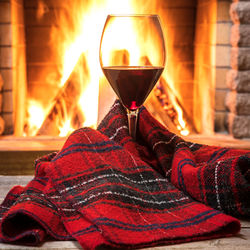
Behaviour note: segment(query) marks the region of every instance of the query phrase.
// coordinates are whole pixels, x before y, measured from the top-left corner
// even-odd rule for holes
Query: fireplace
[[[41,135],[65,136],[73,129],[83,126],[96,126],[115,99],[114,95],[101,72],[98,61],[98,50],[100,34],[106,15],[111,13],[155,13],[160,15],[167,41],[168,55],[168,62],[162,78],[148,99],[145,105],[155,117],[175,132],[184,135],[195,133],[209,135],[216,133],[226,133],[238,138],[250,138],[250,17],[250,3],[246,1],[206,0],[191,0],[119,1],[94,1],[24,0],[5,0],[0,2],[0,132],[4,135],[28,136]],[[73,50],[80,42],[83,47],[77,51]],[[81,95],[79,89],[85,90],[85,94]],[[32,119],[40,125],[30,123]],[[90,105],[95,109],[90,111]],[[76,99],[83,100],[76,103]],[[33,131],[35,125],[39,127]]]

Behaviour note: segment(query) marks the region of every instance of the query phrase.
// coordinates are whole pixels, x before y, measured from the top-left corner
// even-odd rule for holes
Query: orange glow
[[[105,20],[108,14],[113,13],[125,14],[126,13],[133,13],[133,8],[130,1],[107,0],[102,2],[98,1],[94,1],[90,4],[85,1],[83,3],[79,1],[71,1],[69,6],[67,7],[74,18],[73,19],[74,30],[68,23],[67,15],[59,15],[58,18],[59,26],[57,25],[52,29],[51,38],[51,43],[56,45],[55,49],[58,49],[58,58],[55,59],[61,67],[61,78],[57,88],[64,86],[75,67],[82,53],[84,54],[87,63],[86,67],[88,70],[88,77],[84,77],[82,89],[78,91],[83,91],[78,102],[79,109],[83,114],[85,121],[81,126],[89,126],[95,128],[97,124],[98,108],[99,80],[102,74],[99,64],[99,45],[102,31]],[[46,115],[46,111],[40,114],[39,125],[37,123],[37,119],[32,115],[37,113],[31,111],[37,109],[37,105],[30,101],[28,104],[29,115],[28,120],[29,127],[33,129],[32,135],[36,133]],[[67,119],[64,126],[60,126],[60,136],[67,136],[73,129],[68,119]],[[82,73],[82,69],[77,69],[81,75]],[[44,13],[40,11],[39,17]],[[39,6],[41,10],[43,6]],[[68,114],[69,118],[72,114]]]
[[[96,128],[98,115],[98,106],[99,84],[100,79],[103,75],[99,63],[99,49],[101,34],[106,18],[108,14],[133,14],[137,12],[138,6],[137,1],[104,0],[102,1],[70,1],[70,6],[66,6],[73,18],[69,23],[68,15],[59,14],[57,18],[57,24],[53,27],[51,35],[51,44],[55,44],[55,48],[58,52],[58,58],[55,58],[55,62],[59,65],[61,77],[58,82],[58,90],[65,86],[73,71],[77,71],[80,77],[82,85],[79,90],[81,92],[79,100],[77,101],[77,112],[81,112],[84,120],[80,126],[86,126]],[[36,135],[37,132],[48,114],[49,110],[44,110],[42,106],[30,100],[28,104],[29,119],[28,124],[32,131],[28,130],[27,135]],[[153,34],[148,31],[138,44],[137,48],[131,46],[130,50],[128,51],[131,65],[136,65],[139,59],[138,52],[138,48],[154,52],[153,48],[148,47],[146,37]],[[58,125],[60,131],[58,136],[66,136],[75,129],[72,125],[72,120],[75,114],[66,114],[62,124]],[[173,104],[178,112],[178,116],[179,124],[177,128],[183,136],[188,134],[182,112],[173,98]],[[124,39],[123,34],[123,29],[130,29],[132,34],[134,27],[121,24],[117,27],[117,38],[112,37],[109,39],[119,39],[121,43],[129,43],[129,39]],[[85,63],[84,68],[77,66],[79,59],[83,54],[85,58]],[[46,8],[40,6],[40,15],[46,12]],[[151,11],[152,6],[148,4],[147,9]],[[166,70],[162,77],[167,78]],[[120,48],[109,48],[113,50]],[[141,10],[141,12],[146,12],[146,10]],[[107,48],[110,45],[106,44]],[[106,60],[110,60],[108,57]]]
[[[176,94],[174,95],[170,95],[171,103],[174,106],[177,113],[177,117],[176,126],[177,129],[181,135],[186,136],[190,134],[190,132],[187,128],[187,126],[186,122],[183,117],[183,112],[182,108],[178,105],[176,98]],[[170,79],[167,81],[171,83],[171,80]],[[173,86],[173,83],[169,85]]]
[[[60,130],[59,136],[62,137],[66,136],[70,133],[73,132],[74,129],[72,129],[71,124],[71,120],[69,119],[67,119],[65,123],[63,125],[59,130]]]
[[[30,98],[28,105],[28,114],[29,126],[29,130],[27,131],[25,131],[25,135],[33,136],[35,135],[37,130],[39,129],[43,122],[46,112],[40,103],[35,100],[31,99]]]

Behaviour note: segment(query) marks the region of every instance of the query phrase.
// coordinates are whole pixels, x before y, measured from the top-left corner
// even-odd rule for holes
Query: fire
[[[101,35],[104,23],[108,14],[132,14],[137,13],[138,5],[136,1],[106,0],[100,1],[69,1],[71,6],[64,6],[70,13],[70,20],[68,15],[64,13],[59,13],[57,17],[57,22],[52,30],[50,39],[58,56],[55,61],[59,68],[61,76],[57,83],[58,88],[58,92],[67,85],[73,72],[77,72],[82,86],[78,86],[80,94],[75,107],[72,112],[76,110],[81,113],[81,119],[77,119],[78,123],[77,126],[87,126],[96,128],[98,115],[98,99],[100,78],[103,77],[99,62],[99,48]],[[28,105],[28,117],[26,135],[36,135],[47,117],[54,103],[45,107],[33,100],[29,100]],[[67,108],[63,107],[62,121],[56,125],[59,130],[58,136],[66,136],[75,129],[74,125],[75,113],[64,113]],[[139,58],[136,52],[138,48],[131,47],[129,53],[130,63],[137,62]],[[38,18],[41,19],[43,14],[45,14],[48,10],[45,3],[41,0],[39,3],[38,13]],[[122,37],[122,29],[130,29],[133,33],[133,27],[126,27],[122,26],[117,27],[118,37],[109,39],[123,39],[123,42],[129,42]],[[185,122],[182,118],[181,109],[179,110],[180,118],[180,128],[178,128],[183,135],[189,133],[185,129]],[[146,39],[142,37],[142,41],[138,41],[148,50],[153,51],[153,49],[147,47]],[[152,4],[147,0],[144,7],[152,11]],[[83,55],[84,59],[85,65],[78,65],[79,60]],[[140,5],[140,12],[143,13],[146,9],[142,10]],[[112,49],[120,49],[118,48],[109,48]]]
[[[186,136],[190,133],[189,130],[186,129],[186,123],[184,119],[183,118],[183,112],[181,108],[179,107],[181,106],[176,105],[176,109],[178,114],[178,117],[179,125],[177,125],[177,129],[179,130],[181,135]]]
[[[175,109],[177,113],[177,116],[175,121],[177,130],[179,131],[180,135],[185,136],[189,135],[190,131],[187,129],[187,125],[185,120],[184,119],[183,110],[177,102],[177,94],[171,95],[169,95],[171,100],[171,103]],[[168,80],[168,84],[169,82],[170,86],[174,86],[174,85],[171,78],[167,77],[166,77]]]
[[[58,65],[61,65],[61,78],[58,84],[58,88],[63,87],[67,82],[81,55],[84,54],[87,63],[86,67],[88,70],[88,81],[83,82],[84,86],[82,89],[84,90],[78,102],[79,109],[82,113],[85,119],[81,126],[88,126],[96,128],[98,109],[98,98],[99,80],[102,74],[99,64],[99,46],[102,30],[106,17],[110,13],[133,13],[134,10],[130,1],[107,0],[101,3],[98,1],[94,1],[90,4],[85,1],[70,1],[70,6],[66,6],[70,11],[72,18],[71,22],[67,19],[68,15],[59,14],[57,23],[51,33],[51,43],[57,46],[53,49],[58,49],[58,58],[55,59]],[[37,113],[36,109],[38,105],[29,101],[28,106],[29,114],[27,123],[29,124],[28,135],[36,134],[38,130],[46,116],[46,111],[44,110],[39,116],[39,125],[38,125],[35,117]],[[65,125],[60,126],[60,135],[65,136],[73,130],[71,123],[67,118],[65,121]],[[41,0],[40,2],[38,12],[38,17],[41,18],[41,15],[46,11],[46,6]],[[79,74],[82,74],[82,69],[79,69]],[[68,113],[68,117],[72,116]],[[41,104],[39,109],[42,109]]]
[[[62,137],[67,136],[69,132],[70,133],[74,131],[73,130],[71,126],[71,120],[69,119],[67,119],[65,123],[64,123],[62,127],[60,127],[60,131],[59,136]]]
[[[36,131],[39,129],[43,122],[44,117],[45,115],[45,111],[41,104],[35,100],[31,99],[29,99],[28,108],[28,116],[27,114],[29,121],[29,134],[30,136],[34,136]],[[26,136],[28,134],[25,133]]]

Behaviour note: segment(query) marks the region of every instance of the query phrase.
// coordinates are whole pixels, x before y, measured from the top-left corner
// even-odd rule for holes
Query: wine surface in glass
[[[114,90],[117,95],[120,99],[125,107],[130,110],[135,110],[139,108],[144,102],[147,97],[155,85],[159,78],[164,68],[165,67],[143,66],[112,66],[108,67],[103,67],[103,71],[110,84]]]

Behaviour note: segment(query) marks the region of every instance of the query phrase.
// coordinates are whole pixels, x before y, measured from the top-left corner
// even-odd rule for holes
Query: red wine
[[[164,68],[163,67],[141,66],[137,67],[131,66],[112,66],[110,67],[103,67],[103,71],[110,84],[117,95],[122,102],[124,106],[130,110],[135,110],[141,106],[151,91],[158,80]]]

